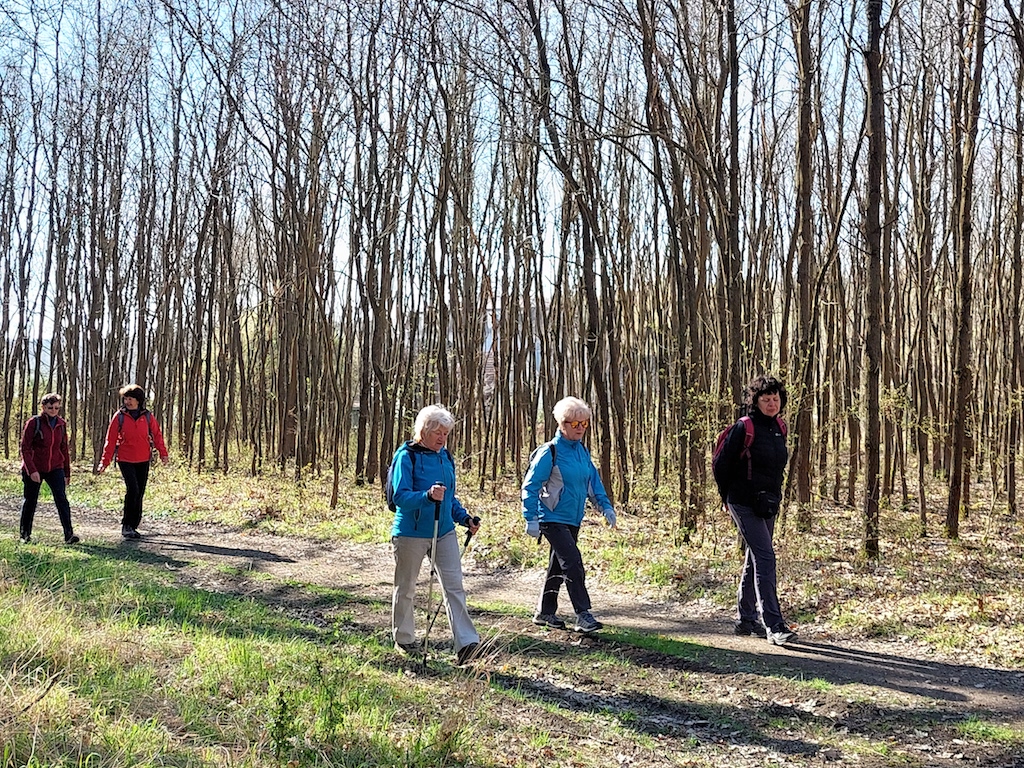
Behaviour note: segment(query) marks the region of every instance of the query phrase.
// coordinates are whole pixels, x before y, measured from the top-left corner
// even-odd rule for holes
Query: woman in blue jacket
[[[585,571],[578,543],[579,531],[588,498],[601,511],[610,527],[616,528],[616,515],[588,451],[581,441],[590,423],[592,411],[584,401],[568,396],[556,403],[552,413],[558,424],[557,436],[534,451],[522,488],[523,514],[526,520],[526,534],[538,539],[543,535],[550,545],[549,563],[544,586],[533,621],[537,625],[565,629],[567,624],[557,615],[558,593],[563,582],[576,615],[575,631],[587,633],[601,629],[603,625],[592,616],[590,597],[585,584]]]
[[[415,588],[423,560],[429,555],[442,590],[447,614],[454,638],[458,663],[463,664],[474,658],[480,639],[468,613],[455,523],[466,526],[473,535],[479,529],[479,520],[470,515],[455,496],[456,480],[454,462],[445,445],[455,420],[451,413],[439,404],[421,409],[415,420],[413,440],[400,445],[392,460],[391,479],[395,515],[391,533],[395,565],[392,617],[392,631],[396,649],[404,653],[419,653],[423,648],[416,638],[414,619]],[[435,512],[437,513],[436,552],[430,552],[435,535]]]

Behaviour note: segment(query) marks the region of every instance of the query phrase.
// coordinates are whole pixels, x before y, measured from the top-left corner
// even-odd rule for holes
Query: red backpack
[[[714,476],[721,488],[727,485],[728,479],[725,467],[720,467],[719,461],[727,438],[734,425],[730,425],[721,430],[716,439],[712,454],[712,467]],[[750,449],[754,439],[754,424],[751,416],[744,416],[738,421],[744,425],[744,432],[743,449],[740,454],[741,458],[747,458],[747,480],[752,479],[752,467]],[[783,436],[787,437],[788,429],[785,421],[777,415],[776,420]]]

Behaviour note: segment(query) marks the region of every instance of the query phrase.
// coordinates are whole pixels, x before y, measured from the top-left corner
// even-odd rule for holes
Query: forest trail
[[[716,667],[735,670],[737,674],[753,674],[825,680],[834,685],[864,685],[899,696],[923,697],[965,711],[989,712],[1013,722],[1024,723],[1024,671],[994,668],[973,657],[944,658],[928,647],[910,642],[851,640],[833,637],[814,625],[798,627],[798,639],[785,647],[774,647],[762,639],[734,636],[730,612],[713,605],[643,599],[592,578],[589,583],[596,615],[609,627],[659,635],[694,646],[697,653],[713,659]],[[78,508],[72,513],[83,548],[111,549],[160,561],[194,587],[216,592],[250,595],[300,611],[311,621],[329,620],[329,609],[301,597],[304,584],[339,589],[357,596],[369,609],[364,621],[385,633],[388,626],[393,562],[389,543],[363,544],[318,541],[214,525],[144,518],[141,541],[122,540],[117,516],[109,511]],[[493,610],[477,610],[474,606],[516,606],[529,610],[543,577],[542,569],[487,569],[476,564],[471,547],[463,562],[469,602],[483,635],[547,633],[524,618]],[[44,505],[36,516],[34,545],[59,545],[61,537],[55,514]],[[2,502],[4,535],[17,535],[17,499]],[[431,637],[442,642],[449,637],[443,617],[435,625]],[[423,585],[428,572],[425,567],[420,575]]]

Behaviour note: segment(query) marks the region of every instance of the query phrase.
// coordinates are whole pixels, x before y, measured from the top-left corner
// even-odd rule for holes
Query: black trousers
[[[66,539],[73,534],[69,501],[66,495],[66,481],[63,467],[44,473],[40,473],[40,483],[35,483],[23,469],[22,474],[24,493],[24,499],[21,510],[20,523],[20,535],[27,538],[32,534],[34,518],[42,482],[45,481],[50,489]]]
[[[118,466],[124,480],[126,488],[122,521],[122,526],[135,530],[141,522],[142,514],[142,504],[150,469],[150,462],[133,463],[118,462]]]
[[[538,604],[538,613],[553,614],[557,612],[558,596],[561,585],[564,583],[575,613],[591,610],[591,602],[585,583],[585,571],[581,555],[577,544],[580,527],[557,523],[540,523],[540,532],[548,541],[551,547],[547,573],[543,591]]]

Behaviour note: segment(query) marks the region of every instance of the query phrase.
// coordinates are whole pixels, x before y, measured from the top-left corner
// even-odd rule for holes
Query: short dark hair
[[[125,397],[130,397],[136,399],[139,403],[140,409],[143,405],[146,397],[144,389],[137,384],[128,384],[120,388],[119,395],[122,399]]]
[[[744,392],[744,404],[748,414],[752,413],[756,408],[757,399],[763,395],[777,393],[780,397],[780,412],[786,408],[788,397],[784,384],[779,380],[769,375],[760,375],[751,380]]]

